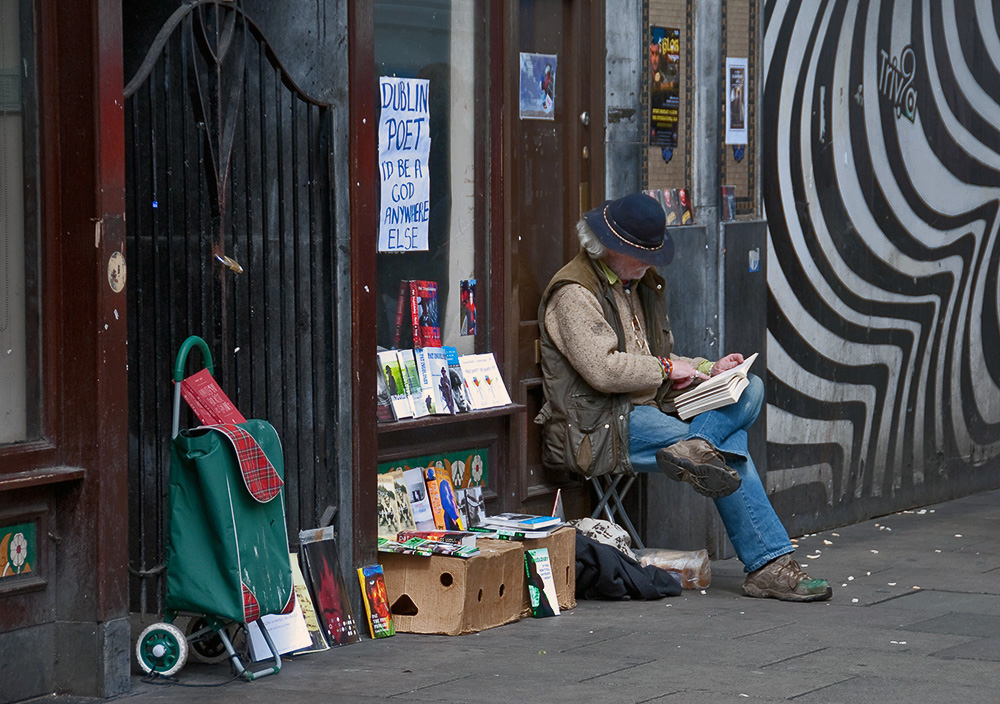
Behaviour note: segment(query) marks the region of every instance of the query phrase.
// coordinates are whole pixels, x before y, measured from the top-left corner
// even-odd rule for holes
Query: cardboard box
[[[521,543],[523,550],[544,547],[548,550],[557,592],[559,606],[562,611],[576,607],[575,590],[575,562],[576,532],[575,528],[567,526],[558,529],[546,538],[526,539]],[[526,583],[524,585],[521,609],[521,617],[531,617],[530,600]]]
[[[430,634],[462,635],[476,632],[519,620],[523,595],[526,591],[522,544],[518,542],[479,539],[480,554],[467,559],[435,555],[428,557],[388,553],[380,553],[393,621],[397,631]]]

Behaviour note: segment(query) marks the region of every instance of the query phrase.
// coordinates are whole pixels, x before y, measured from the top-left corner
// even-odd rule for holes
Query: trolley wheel
[[[218,633],[213,631],[192,640],[192,635],[210,625],[207,618],[203,616],[196,616],[190,618],[185,629],[185,633],[189,642],[191,657],[200,662],[208,664],[217,664],[226,661],[229,657],[222,640]],[[239,630],[239,624],[233,623],[223,627],[232,644],[236,640],[236,636]]]
[[[138,663],[145,673],[149,674],[154,672],[163,676],[171,676],[180,670],[186,662],[188,651],[188,646],[184,633],[176,626],[170,623],[159,622],[150,625],[140,635],[136,644],[136,656]]]

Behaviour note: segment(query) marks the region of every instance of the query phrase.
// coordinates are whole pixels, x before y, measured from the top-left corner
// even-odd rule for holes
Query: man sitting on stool
[[[688,483],[700,493],[713,499],[747,575],[742,591],[750,596],[802,602],[829,599],[833,592],[826,580],[810,579],[790,555],[794,549],[767,496],[748,451],[746,430],[755,420],[763,404],[764,384],[754,375],[737,403],[698,415],[688,424],[676,416],[671,398],[693,383],[741,364],[742,354],[730,354],[716,361],[674,355],[664,293],[664,280],[653,267],[670,264],[674,244],[666,231],[664,211],[654,199],[639,192],[605,204],[585,214],[576,227],[583,250],[554,275],[543,294],[539,310],[544,395],[547,399],[535,422],[544,425],[543,461],[547,467],[569,468],[588,476],[660,470],[672,479]]]

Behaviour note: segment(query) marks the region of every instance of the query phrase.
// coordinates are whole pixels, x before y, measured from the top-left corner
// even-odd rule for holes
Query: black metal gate
[[[160,29],[139,70],[125,89],[130,433],[130,592],[133,611],[161,612],[173,364],[179,345],[191,333],[204,337],[212,351],[218,382],[245,416],[269,419],[282,439],[285,463],[288,532],[315,525],[324,506],[337,505],[335,419],[338,332],[334,304],[337,291],[346,283],[336,280],[334,237],[332,107],[313,100],[297,88],[239,1],[187,0]],[[196,352],[189,363],[189,373],[202,367]],[[185,414],[181,428],[196,422]]]

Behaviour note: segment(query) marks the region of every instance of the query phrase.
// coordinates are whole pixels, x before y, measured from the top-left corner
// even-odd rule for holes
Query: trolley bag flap
[[[261,420],[251,420],[234,427],[251,438],[256,450],[250,449],[250,477],[242,470],[236,449],[228,434],[214,426],[181,431],[171,444],[170,525],[168,547],[166,609],[211,615],[220,618],[247,623],[265,614],[281,613],[294,606],[283,498],[283,461],[280,442],[271,424]],[[271,499],[263,502],[257,497],[270,495]]]

